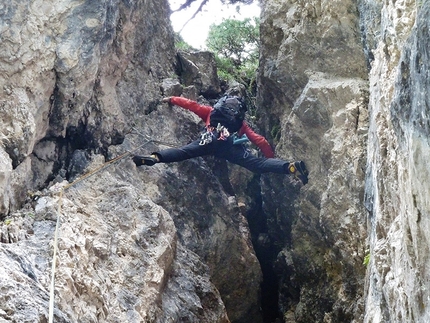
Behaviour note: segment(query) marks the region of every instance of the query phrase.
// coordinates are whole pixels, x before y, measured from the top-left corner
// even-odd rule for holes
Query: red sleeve
[[[176,97],[174,96],[170,98],[170,103],[181,107],[191,111],[197,115],[198,115],[207,125],[209,120],[211,111],[214,109],[210,106],[201,105],[194,101],[181,97]]]
[[[266,158],[272,158],[274,157],[274,153],[270,145],[266,139],[262,136],[258,134],[251,129],[246,122],[242,122],[244,123],[239,131],[239,135],[241,135],[246,134],[249,140],[254,144],[258,146],[258,147]]]

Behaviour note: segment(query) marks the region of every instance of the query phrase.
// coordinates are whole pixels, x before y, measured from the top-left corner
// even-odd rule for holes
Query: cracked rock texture
[[[59,218],[57,264],[55,276],[54,322],[247,322],[250,316],[259,320],[259,289],[261,271],[253,250],[246,221],[234,197],[226,194],[208,167],[202,164],[199,172],[192,172],[193,162],[153,170],[137,169],[125,149],[142,153],[158,148],[148,142],[148,137],[177,144],[186,143],[201,127],[194,117],[178,108],[171,109],[160,101],[163,96],[185,94],[196,99],[205,91],[220,92],[214,68],[187,72],[197,82],[181,85],[179,76],[172,78],[179,69],[167,1],[66,1],[15,1],[0,5],[1,48],[0,53],[0,181],[1,243],[0,321],[5,322],[48,322],[51,270],[56,219]],[[213,66],[213,56],[193,54],[199,66],[206,61]],[[126,153],[117,163],[100,169],[107,160]],[[82,174],[97,173],[82,179]]]
[[[279,307],[285,322],[361,322],[364,311],[364,286],[365,268],[362,264],[367,242],[366,235],[367,213],[363,204],[368,122],[368,88],[366,64],[359,27],[359,12],[355,1],[335,1],[330,3],[318,1],[297,2],[293,1],[268,1],[263,5],[262,22],[262,38],[263,46],[260,63],[259,82],[259,106],[267,107],[262,113],[265,117],[265,129],[272,139],[279,157],[289,160],[305,160],[310,172],[309,184],[298,192],[291,193],[291,183],[274,175],[263,179],[263,200],[264,210],[268,217],[268,234],[278,249],[273,257],[279,284]]]
[[[0,322],[48,322],[56,224],[59,219],[53,310],[54,322],[145,322],[294,323],[317,322],[429,322],[429,318],[429,172],[428,168],[429,144],[429,2],[351,0],[322,1],[262,0],[260,65],[257,75],[257,129],[269,139],[280,159],[305,161],[310,171],[309,184],[303,187],[289,177],[271,174],[257,175],[207,156],[179,163],[136,168],[129,157],[193,141],[203,124],[190,112],[161,103],[162,96],[181,95],[208,104],[222,93],[211,53],[176,53],[167,1],[17,0],[0,4],[0,263]]]

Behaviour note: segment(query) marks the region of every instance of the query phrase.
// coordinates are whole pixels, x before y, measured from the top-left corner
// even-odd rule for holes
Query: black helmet
[[[219,109],[221,108],[225,111],[226,111],[232,116],[244,116],[247,109],[246,105],[244,101],[241,97],[225,95],[219,100],[218,101],[214,106],[215,109]]]

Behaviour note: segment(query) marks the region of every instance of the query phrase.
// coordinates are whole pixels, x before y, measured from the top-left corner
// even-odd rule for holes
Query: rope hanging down
[[[89,172],[78,178],[74,181],[62,187],[58,194],[58,201],[57,218],[55,230],[54,235],[54,246],[51,273],[50,295],[49,306],[49,323],[53,323],[54,309],[54,297],[55,281],[56,261],[56,257],[58,249],[58,245],[57,244],[61,212],[62,204],[62,199],[64,191],[71,187],[105,169],[117,162],[129,156],[134,152],[139,149],[151,143],[154,143],[169,146],[176,146],[174,144],[156,140],[150,139],[138,147],[126,152],[107,162],[102,165],[94,170]],[[139,134],[143,136],[143,134],[138,132],[134,127],[133,129]]]

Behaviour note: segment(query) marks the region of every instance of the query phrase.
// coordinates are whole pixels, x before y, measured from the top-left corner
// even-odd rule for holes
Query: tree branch
[[[191,18],[186,21],[179,32],[180,34],[184,28],[191,20],[195,18],[197,14],[201,11],[203,7],[209,0],[203,0],[202,2],[196,11],[192,16]],[[192,2],[196,0],[194,0],[187,0],[187,2]]]
[[[181,5],[180,6],[179,8],[171,12],[177,12],[187,8],[194,2],[197,0],[186,0],[186,2]]]

